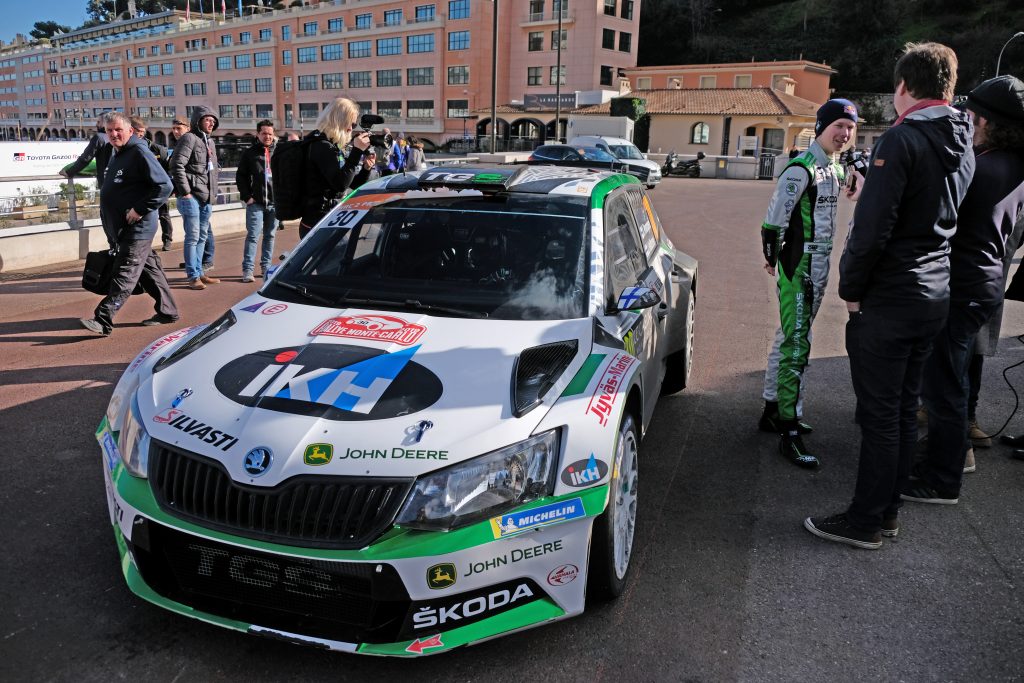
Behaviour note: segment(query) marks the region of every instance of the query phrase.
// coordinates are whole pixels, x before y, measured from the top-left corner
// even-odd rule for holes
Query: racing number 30
[[[353,224],[365,212],[356,210],[342,210],[330,218],[326,224],[328,227],[347,227]]]

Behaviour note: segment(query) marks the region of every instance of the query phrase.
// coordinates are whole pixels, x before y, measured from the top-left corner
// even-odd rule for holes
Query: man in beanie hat
[[[805,450],[800,434],[811,432],[810,427],[801,421],[803,378],[810,348],[810,328],[826,287],[838,202],[844,180],[843,168],[834,158],[853,137],[857,121],[857,107],[846,99],[832,99],[819,108],[815,127],[816,138],[807,151],[791,160],[781,174],[761,230],[765,268],[771,276],[778,274],[777,287],[780,311],[780,323],[768,359],[763,392],[765,407],[759,422],[759,429],[780,434],[779,450],[782,455],[801,468],[816,468],[820,461]]]
[[[971,144],[972,126],[967,115],[949,106],[956,82],[957,58],[951,49],[938,43],[908,44],[894,69],[896,123],[877,140],[840,263],[839,296],[847,302],[846,344],[862,436],[857,479],[853,499],[845,513],[804,519],[804,527],[819,538],[867,549],[880,549],[883,535],[897,536],[901,488],[906,484],[917,442],[916,416],[922,372],[933,339],[942,329],[949,306],[949,240],[956,231],[958,210],[974,173],[974,154]]]
[[[925,366],[922,399],[928,413],[927,455],[901,493],[903,500],[926,503],[957,504],[963,473],[976,470],[972,449],[968,459],[968,370],[979,328],[991,318],[1003,302],[1004,260],[1018,245],[1006,245],[1024,202],[1024,83],[1012,76],[1001,76],[984,82],[970,92],[965,106],[975,126],[973,143],[976,160],[976,171],[959,211],[956,233],[950,241],[950,307],[946,325],[935,339],[933,350]]]

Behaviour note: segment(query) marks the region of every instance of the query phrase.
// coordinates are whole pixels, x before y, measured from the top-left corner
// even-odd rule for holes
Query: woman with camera
[[[370,135],[366,130],[353,135],[353,129],[359,117],[359,108],[356,103],[346,98],[339,97],[329,104],[318,117],[315,129],[306,136],[308,154],[304,180],[305,194],[303,213],[299,228],[300,237],[304,237],[332,208],[340,194],[349,189],[358,170],[363,153],[370,145]],[[347,157],[342,157],[342,149],[351,142],[352,148]]]

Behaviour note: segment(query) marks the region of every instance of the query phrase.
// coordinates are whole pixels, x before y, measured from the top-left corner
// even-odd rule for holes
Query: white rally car
[[[581,613],[588,598],[615,597],[628,579],[637,510],[639,442],[660,394],[684,388],[691,366],[697,263],[672,247],[641,185],[631,176],[577,169],[522,167],[444,168],[379,179],[347,198],[306,237],[259,292],[240,302],[211,324],[170,334],[143,350],[121,377],[99,429],[110,514],[127,584],[137,595],[162,607],[221,626],[342,651],[405,656],[434,653]]]

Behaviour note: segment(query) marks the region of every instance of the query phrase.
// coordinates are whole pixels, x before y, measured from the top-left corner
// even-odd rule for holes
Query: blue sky
[[[4,25],[0,33],[0,37],[6,42],[11,41],[18,32],[27,35],[37,21],[53,20],[75,29],[87,19],[86,10],[87,0],[47,0],[43,2],[33,2],[25,0],[12,0],[4,3],[3,20]]]

